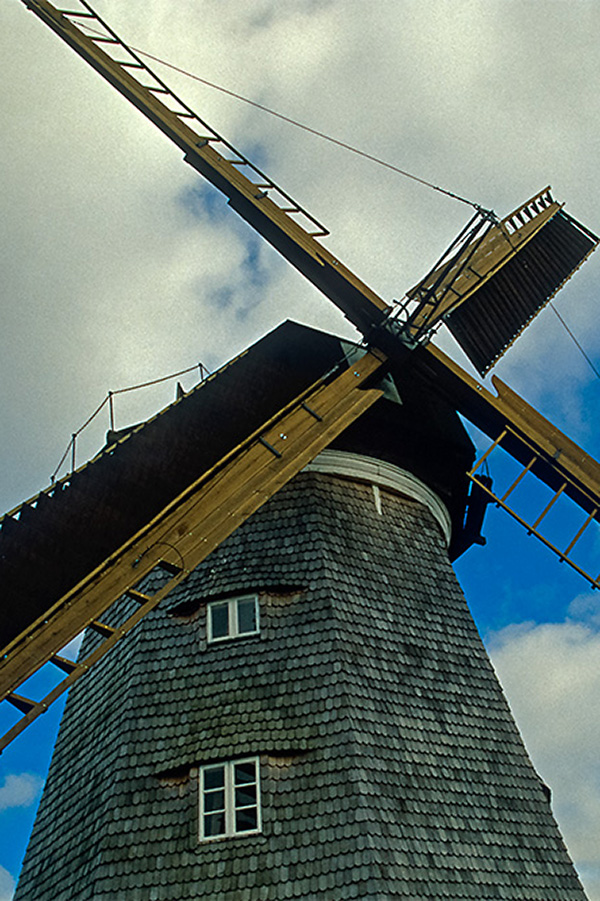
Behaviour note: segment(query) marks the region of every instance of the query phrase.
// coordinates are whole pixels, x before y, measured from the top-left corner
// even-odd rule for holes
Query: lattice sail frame
[[[430,274],[407,293],[402,309],[412,308],[404,326],[413,341],[427,339],[436,326],[444,322],[481,375],[485,375],[597,246],[599,238],[564,211],[563,205],[554,200],[548,186],[500,221],[483,211],[471,221],[462,234],[466,238],[456,251],[456,241]]]
[[[567,471],[561,473],[554,487],[533,513],[523,508],[518,489],[544,462],[544,455],[540,448],[532,445],[507,423],[498,436],[481,455],[466,475],[481,490],[488,501],[501,508],[527,530],[528,535],[534,535],[563,562],[568,564],[595,589],[600,589],[600,571],[592,569],[593,564],[589,554],[578,559],[576,553],[584,537],[593,532],[593,549],[597,546],[600,524],[599,520],[600,508],[598,497],[586,491],[585,504],[571,507],[579,514],[574,521],[572,516],[568,516],[565,503],[575,486],[575,481]],[[487,467],[492,456],[499,450],[504,450],[512,456],[507,447],[518,441],[529,458],[507,484],[500,488],[495,487],[487,474]],[[554,515],[554,523],[550,521]]]

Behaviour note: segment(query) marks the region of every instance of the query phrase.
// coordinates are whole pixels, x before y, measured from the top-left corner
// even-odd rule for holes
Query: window
[[[259,762],[257,757],[237,761],[205,766],[200,769],[200,840],[204,841],[222,837],[258,832],[260,828],[259,783]]]
[[[259,622],[258,599],[256,595],[250,595],[222,601],[216,601],[208,604],[207,623],[208,641],[213,642],[255,634],[259,633]]]

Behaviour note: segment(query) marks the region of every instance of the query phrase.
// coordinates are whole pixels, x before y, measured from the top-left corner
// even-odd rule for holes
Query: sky
[[[2,142],[0,146],[2,322],[0,333],[0,509],[5,512],[46,486],[70,438],[109,391],[140,383],[201,363],[212,370],[288,317],[350,338],[357,336],[341,314],[246,226],[182,160],[178,150],[16,0],[5,0],[0,9]],[[505,215],[549,183],[571,214],[599,232],[600,70],[600,3],[588,0],[388,0],[340,0],[97,0],[96,8],[128,42]],[[486,547],[470,549],[455,567],[537,770],[552,788],[554,812],[591,901],[600,901],[600,666],[600,601],[579,578],[501,512],[492,508],[485,523]],[[158,68],[163,77],[209,122],[329,227],[328,247],[387,301],[399,298],[430,268],[470,215],[468,208],[184,77]],[[543,311],[496,368],[497,374],[596,457],[600,456],[600,383],[550,309]],[[0,901],[10,900],[50,756],[59,710],[49,712],[0,758]],[[594,255],[559,294],[555,305],[598,367],[600,363],[600,332],[594,310],[599,298],[600,254]],[[141,420],[174,399],[171,383],[115,398],[117,428]],[[105,412],[78,442],[78,463],[102,446],[108,422]],[[465,359],[447,335],[439,341],[465,366]],[[502,479],[511,464],[492,463],[492,476]],[[189,389],[195,376],[180,380]]]

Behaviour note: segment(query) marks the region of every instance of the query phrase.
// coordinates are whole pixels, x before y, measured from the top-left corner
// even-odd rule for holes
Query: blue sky
[[[110,390],[144,381],[203,361],[211,370],[287,317],[351,337],[355,334],[335,309],[248,230],[216,196],[211,198],[179,153],[15,0],[0,9],[0,45],[5,73],[2,86],[3,136],[0,159],[3,199],[0,246],[5,299],[1,348],[0,508],[7,510],[45,486],[71,434]],[[135,44],[505,214],[549,183],[570,212],[598,232],[599,75],[597,47],[600,7],[590,0],[454,0],[382,0],[365,11],[359,0],[259,0],[242,2],[143,0],[98,0],[97,8],[123,36]],[[600,770],[595,759],[600,723],[598,675],[600,606],[585,584],[498,510],[490,510],[485,528],[488,544],[467,553],[456,569],[536,765],[553,790],[555,813],[593,901],[600,899]],[[385,299],[399,298],[429,267],[462,226],[469,210],[168,72],[164,76],[204,117],[255,160],[332,230],[327,246]],[[599,384],[551,311],[542,313],[497,368],[498,374],[597,458],[600,454]],[[58,712],[49,712],[0,759],[0,828],[2,835],[0,901],[10,898],[51,748]],[[597,364],[600,359],[600,331],[596,329],[600,258],[593,257],[557,297],[557,306]],[[140,420],[173,399],[173,387],[118,399],[117,426]],[[80,443],[81,460],[102,443],[107,421]],[[447,336],[443,347],[464,361]]]

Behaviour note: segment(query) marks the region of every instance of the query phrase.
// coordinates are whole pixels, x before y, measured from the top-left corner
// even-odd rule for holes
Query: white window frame
[[[200,807],[199,840],[203,842],[219,840],[227,837],[253,835],[261,832],[262,827],[261,818],[260,787],[260,759],[256,756],[214,764],[208,764],[199,768],[199,799]],[[224,769],[224,797],[225,831],[221,833],[205,835],[205,815],[209,815],[215,811],[211,810],[205,810],[205,797],[211,791],[204,788],[204,774],[210,770]],[[235,766],[250,763],[254,765],[255,782],[251,784],[256,785],[256,805],[235,806]],[[256,828],[241,830],[236,830],[236,814],[238,810],[250,809],[256,807]],[[216,812],[221,812],[222,808],[218,808]]]
[[[226,599],[212,601],[207,604],[207,641],[209,644],[236,639],[240,639],[259,634],[260,630],[260,614],[257,594],[249,594]],[[240,631],[239,626],[238,603],[251,600],[254,602],[256,628],[251,631]],[[213,636],[212,611],[214,607],[228,605],[228,626],[229,630],[227,634],[222,636]]]

